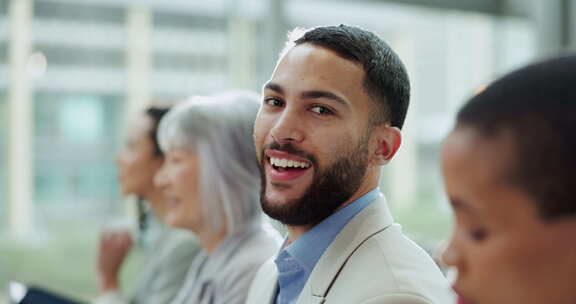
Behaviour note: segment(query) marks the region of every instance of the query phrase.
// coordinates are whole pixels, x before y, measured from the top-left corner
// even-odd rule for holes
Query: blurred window
[[[40,205],[45,204],[72,204],[85,205],[85,208],[93,210],[104,210],[119,200],[115,176],[114,157],[120,137],[121,97],[78,94],[63,94],[40,92],[35,95],[35,171],[36,203]]]
[[[121,25],[124,23],[125,18],[124,9],[118,6],[114,7],[99,4],[97,5],[86,3],[82,3],[70,1],[59,1],[43,0],[43,1],[34,1],[34,16],[37,18],[47,20],[71,20],[101,24],[109,23]]]
[[[7,153],[7,147],[6,143],[7,139],[7,119],[6,92],[3,88],[0,88],[0,161],[0,229],[0,234],[6,227],[7,218],[6,214],[8,210],[7,209],[7,169],[6,165]]]
[[[181,98],[195,94],[209,94],[223,89],[229,86],[228,76],[229,70],[228,21],[224,16],[208,15],[198,15],[191,13],[179,13],[158,10],[153,12],[153,31],[151,44],[153,69],[152,78],[152,91],[154,96]]]
[[[6,92],[7,76],[7,34],[6,19],[7,1],[0,1],[0,233],[6,229],[7,217],[6,215],[7,211],[7,180],[6,182],[7,174],[6,161],[7,157],[6,152],[7,131],[8,125]]]

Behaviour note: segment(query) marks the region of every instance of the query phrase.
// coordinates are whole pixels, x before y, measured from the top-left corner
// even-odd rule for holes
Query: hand
[[[97,268],[100,284],[100,288],[101,292],[105,292],[119,289],[118,288],[118,274],[127,254],[132,247],[133,243],[131,235],[128,230],[117,230],[113,231],[104,231],[101,233],[97,260]]]

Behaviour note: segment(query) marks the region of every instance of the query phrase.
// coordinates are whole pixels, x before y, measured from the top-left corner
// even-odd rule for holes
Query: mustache
[[[275,150],[295,155],[304,158],[308,160],[316,167],[317,167],[317,159],[313,154],[309,153],[297,148],[291,143],[285,143],[281,144],[276,141],[273,141],[273,142],[265,146],[262,150],[262,155],[264,154],[264,150],[268,149]]]

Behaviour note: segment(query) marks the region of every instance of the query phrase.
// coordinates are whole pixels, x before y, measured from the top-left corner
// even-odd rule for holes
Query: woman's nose
[[[441,254],[441,262],[445,265],[451,267],[457,267],[461,260],[460,237],[461,232],[454,231],[448,243]]]
[[[154,185],[157,187],[164,187],[166,184],[167,178],[166,180],[165,174],[166,176],[164,166],[162,166],[156,173],[154,176]]]

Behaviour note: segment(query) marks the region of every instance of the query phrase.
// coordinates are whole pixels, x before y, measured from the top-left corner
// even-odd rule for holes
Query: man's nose
[[[304,127],[298,113],[292,110],[286,109],[277,120],[272,129],[271,132],[272,137],[279,143],[295,142],[298,143],[304,140],[305,136],[304,131]]]

